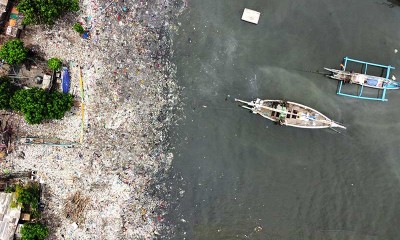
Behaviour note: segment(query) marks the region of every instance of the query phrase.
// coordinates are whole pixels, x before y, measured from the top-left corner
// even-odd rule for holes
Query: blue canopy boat
[[[330,78],[334,79],[339,80],[339,85],[337,93],[338,95],[356,98],[370,100],[377,100],[385,101],[389,100],[385,98],[386,94],[386,90],[393,90],[400,89],[400,83],[396,81],[389,79],[390,71],[395,68],[389,65],[389,66],[378,64],[366,62],[345,57],[344,59],[344,63],[342,66],[343,70],[339,70],[327,68],[323,68],[331,73]],[[350,94],[342,92],[343,84],[345,83],[357,84],[361,86],[356,95]],[[373,76],[367,74],[368,66],[372,66],[382,68],[386,73],[386,77]],[[363,65],[363,73],[358,73],[346,71],[346,69],[348,62],[352,62],[359,63]],[[382,93],[378,92],[378,97],[369,97],[363,96],[363,87],[373,88],[383,92]]]
[[[62,71],[61,82],[62,80],[61,85],[62,91],[63,93],[67,93],[69,92],[70,84],[70,77],[69,72],[67,67],[63,67]]]

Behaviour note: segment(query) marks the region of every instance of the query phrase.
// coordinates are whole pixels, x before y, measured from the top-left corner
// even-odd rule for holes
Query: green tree
[[[48,63],[49,68],[52,70],[57,70],[61,68],[62,64],[62,63],[61,59],[57,58],[50,58],[47,63]]]
[[[24,47],[24,43],[20,40],[19,39],[16,39],[8,41],[1,47],[0,52],[0,58],[4,59],[8,64],[19,64],[23,62],[27,57],[28,51],[28,49]]]
[[[50,119],[62,119],[65,113],[66,112],[70,110],[73,104],[73,96],[70,94],[65,94],[58,92],[54,92],[50,94],[50,98],[51,100],[50,104],[47,104],[47,118]]]
[[[64,94],[57,92],[53,93],[49,93],[39,88],[33,88],[29,89],[17,90],[11,99],[10,104],[11,108],[24,114],[26,121],[31,124],[37,124],[47,119],[60,119],[64,116],[65,112],[69,111],[73,104],[73,99],[72,95],[68,94]]]
[[[83,34],[85,30],[84,29],[80,23],[76,23],[73,25],[73,29],[80,34]]]
[[[20,0],[17,6],[17,10],[21,12],[24,16],[23,23],[27,25],[34,24],[46,24],[50,25],[54,24],[55,20],[56,20],[65,13],[71,11],[79,11],[79,4],[78,0]]]
[[[43,240],[47,237],[48,233],[48,227],[40,223],[33,223],[27,222],[29,223],[25,223],[21,229],[21,232],[22,240]]]
[[[47,113],[47,108],[46,106],[49,101],[48,96],[43,89],[35,88],[30,89],[23,89],[16,92],[11,99],[10,104],[13,109],[19,111],[23,113],[27,122],[31,124],[37,124],[46,119]]]
[[[31,184],[23,187],[19,186],[19,185],[16,187],[17,201],[19,203],[31,206],[31,208],[36,209],[38,206],[40,196],[39,187],[37,184]]]
[[[16,86],[12,84],[10,78],[3,76],[4,77],[0,77],[0,109],[10,109],[10,100],[17,88]]]

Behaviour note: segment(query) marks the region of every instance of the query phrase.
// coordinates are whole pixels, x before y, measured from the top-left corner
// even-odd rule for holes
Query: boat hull
[[[395,90],[400,89],[400,83],[392,80],[381,77],[374,76],[363,74],[357,73],[353,73],[346,71],[334,69],[327,68],[323,68],[326,70],[332,73],[329,77],[337,80],[347,82],[352,84],[356,84],[362,86],[377,89],[384,90],[382,89]]]
[[[328,117],[316,110],[301,104],[293,102],[288,101],[276,100],[265,100],[257,99],[253,101],[249,102],[244,101],[236,99],[236,101],[246,104],[241,107],[251,110],[254,114],[258,114],[265,118],[278,123],[281,125],[289,126],[298,128],[315,129],[331,128],[334,127],[345,128],[345,127],[328,118]]]

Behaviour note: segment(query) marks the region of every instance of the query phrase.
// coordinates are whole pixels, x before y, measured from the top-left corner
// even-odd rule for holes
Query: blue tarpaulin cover
[[[88,39],[90,35],[89,36],[89,32],[85,32],[85,34],[84,32],[82,36],[84,39]]]
[[[63,93],[67,93],[69,92],[70,82],[70,76],[68,70],[68,68],[67,67],[63,67],[62,74],[62,79],[61,77],[62,83],[62,91]]]
[[[373,78],[368,78],[367,80],[367,84],[371,86],[376,86],[378,84],[378,80],[377,80]]]

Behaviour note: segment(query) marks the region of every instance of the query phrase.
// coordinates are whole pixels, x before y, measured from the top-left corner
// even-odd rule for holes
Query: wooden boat
[[[340,70],[325,68],[324,69],[330,72],[329,77],[338,81],[337,95],[361,99],[368,100],[389,101],[386,97],[387,90],[400,89],[400,83],[389,79],[390,74],[391,70],[396,69],[390,65],[385,65],[358,60],[345,57],[343,63]],[[358,73],[346,71],[348,63],[361,64],[362,73]],[[385,73],[385,77],[373,76],[366,73],[371,66],[382,70],[382,73]],[[352,93],[348,91],[343,91],[345,82],[359,85],[356,93]],[[364,87],[375,89],[377,93],[376,97],[369,94],[367,96],[363,94]]]
[[[265,100],[257,99],[253,101],[247,102],[242,100],[236,99],[234,100],[238,102],[243,103],[242,107],[251,110],[253,114],[258,114],[270,120],[278,123],[281,125],[283,125],[300,128],[317,129],[328,128],[332,128],[336,127],[346,129],[345,127],[335,122],[316,110],[311,108],[294,102],[279,100]]]
[[[19,139],[19,143],[29,145],[37,144],[40,145],[56,146],[67,147],[73,147],[78,144],[75,142],[63,140],[56,138],[45,138],[28,136],[26,137],[22,137]]]
[[[374,76],[365,74],[357,73],[341,70],[332,69],[328,68],[323,68],[326,70],[332,73],[333,74],[329,76],[330,78],[346,82],[347,83],[356,84],[367,87],[378,89],[384,89],[384,88],[393,90],[395,89],[399,89],[400,87],[400,83],[383,77]]]

